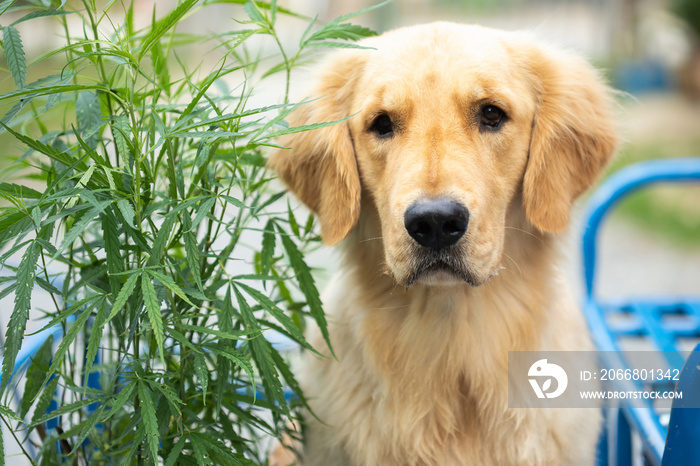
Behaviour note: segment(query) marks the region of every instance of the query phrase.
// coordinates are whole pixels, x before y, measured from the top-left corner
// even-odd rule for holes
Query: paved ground
[[[688,250],[677,247],[660,238],[616,217],[612,217],[605,222],[600,233],[598,254],[597,279],[595,285],[598,295],[603,298],[634,296],[691,294],[700,295],[700,250]],[[580,243],[579,235],[573,235],[570,256],[565,264],[572,288],[578,297],[583,297],[583,286]]]

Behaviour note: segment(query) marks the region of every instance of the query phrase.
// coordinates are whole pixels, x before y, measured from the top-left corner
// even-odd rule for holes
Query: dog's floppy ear
[[[610,91],[590,65],[582,59],[566,53],[532,48],[527,59],[527,65],[532,71],[538,102],[531,138],[529,157],[523,183],[523,199],[525,212],[530,221],[542,231],[555,232],[563,230],[568,225],[571,205],[596,179],[612,156],[617,144],[616,132],[612,117]]]
[[[273,154],[268,164],[274,169],[293,193],[317,215],[321,224],[321,232],[324,242],[331,245],[345,238],[356,224],[360,209],[360,181],[351,134],[346,121],[309,131],[292,134],[280,138],[279,144],[290,149],[281,149]],[[336,121],[350,117],[353,92],[362,70],[362,54],[355,51],[348,51],[333,56],[319,72],[320,80],[314,91],[313,100],[300,106],[290,115],[289,124],[294,127],[317,123]]]

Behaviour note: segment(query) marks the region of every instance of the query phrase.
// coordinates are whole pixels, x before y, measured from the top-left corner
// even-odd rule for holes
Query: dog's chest
[[[312,423],[309,432],[305,465],[441,465],[578,464],[567,455],[586,457],[585,453],[559,449],[558,433],[572,429],[559,424],[580,420],[580,425],[591,425],[584,413],[562,415],[538,410],[509,410],[507,406],[507,351],[543,338],[540,330],[550,326],[525,325],[533,320],[533,308],[539,308],[536,294],[530,289],[529,300],[517,298],[525,287],[510,283],[506,290],[486,299],[470,294],[468,303],[459,294],[384,293],[372,296],[364,288],[345,283],[324,297],[331,335],[338,359],[314,359],[307,368],[305,391],[313,409],[329,426]],[[563,319],[564,313],[545,314],[550,320]],[[552,322],[551,328],[568,329],[568,324]],[[577,339],[570,335],[565,340],[572,344]],[[320,337],[313,343],[323,345]]]
[[[470,376],[490,365],[490,378],[496,381],[493,365],[485,361],[478,363],[471,361],[473,340],[458,337],[464,334],[469,323],[464,309],[461,315],[455,308],[456,298],[443,296],[439,299],[415,296],[412,303],[432,302],[436,306],[419,309],[398,300],[363,311],[355,307],[348,309],[346,300],[339,308],[331,330],[340,360],[326,363],[317,374],[325,379],[321,385],[329,390],[318,397],[334,401],[327,405],[329,418],[338,419],[337,427],[347,443],[355,464],[441,464],[474,464],[475,453],[482,449],[478,445],[481,413],[475,408],[486,404],[505,403],[506,394],[495,393],[493,386],[486,392],[477,395]],[[340,391],[349,398],[338,397]]]

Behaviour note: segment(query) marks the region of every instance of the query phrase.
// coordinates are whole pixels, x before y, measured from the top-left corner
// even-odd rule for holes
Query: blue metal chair
[[[595,294],[596,252],[599,226],[609,210],[624,196],[652,183],[700,181],[700,158],[642,162],[621,170],[606,180],[590,199],[585,215],[586,227],[583,238],[583,254],[585,289],[584,313],[597,347],[612,367],[630,367],[620,350],[620,339],[629,336],[646,338],[654,350],[662,353],[669,368],[682,370],[675,390],[683,392],[683,399],[674,399],[668,423],[662,422],[658,412],[649,400],[631,402],[621,399],[619,407],[606,410],[606,428],[599,446],[598,461],[599,466],[625,466],[633,464],[633,438],[636,434],[641,441],[643,464],[670,466],[700,465],[700,399],[700,343],[690,354],[687,361],[678,346],[678,338],[694,338],[700,340],[700,295],[674,298],[646,298],[603,302]],[[638,381],[633,383],[638,390],[650,389]],[[681,316],[682,319],[669,322],[668,315]]]

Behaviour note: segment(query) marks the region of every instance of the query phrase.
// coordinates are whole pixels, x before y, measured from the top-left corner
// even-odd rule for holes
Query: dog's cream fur
[[[600,413],[589,409],[508,409],[508,390],[530,390],[526,383],[509,387],[507,373],[508,350],[586,350],[591,344],[583,321],[557,270],[558,234],[567,228],[572,202],[594,182],[615,149],[616,139],[610,112],[609,91],[585,61],[535,42],[525,35],[445,22],[397,30],[362,42],[368,49],[344,51],[331,56],[320,71],[314,100],[293,112],[292,125],[351,118],[334,126],[287,137],[280,143],[292,148],[275,153],[270,162],[291,190],[319,216],[324,240],[331,245],[343,240],[344,259],[324,299],[336,359],[308,358],[303,379],[306,396],[322,424],[309,415],[302,464],[307,466],[468,465],[592,465]],[[453,249],[456,272],[417,270],[421,249],[404,229],[404,211],[419,197],[450,196],[470,209],[468,232]],[[497,131],[479,126],[483,105],[497,105],[507,116]],[[391,137],[379,138],[371,126],[379,114],[388,114],[394,126]]]

